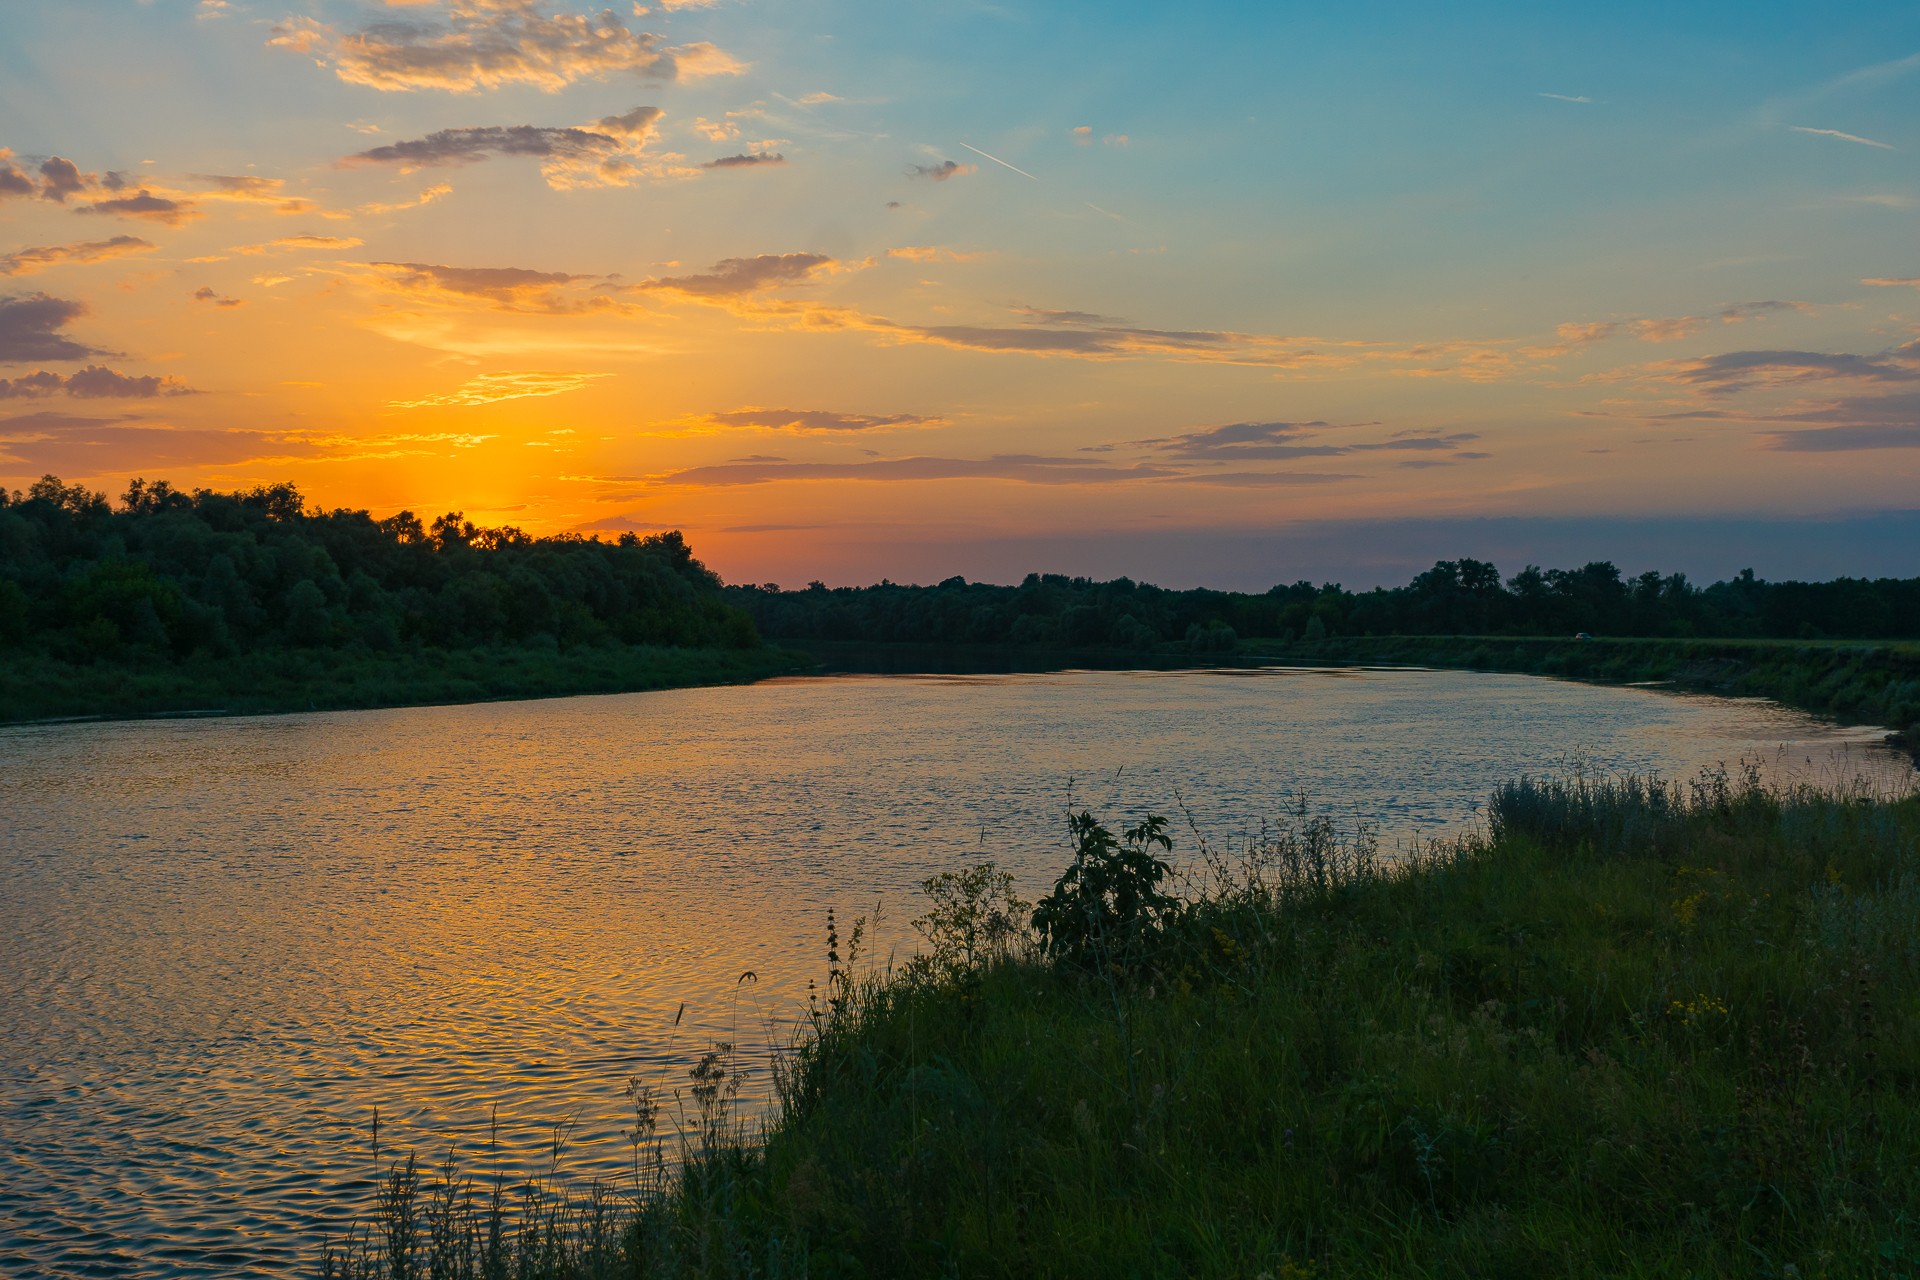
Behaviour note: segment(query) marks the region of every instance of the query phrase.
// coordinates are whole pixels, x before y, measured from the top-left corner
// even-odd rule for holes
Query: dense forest
[[[1678,574],[1624,577],[1612,563],[1596,562],[1571,571],[1528,566],[1504,581],[1491,563],[1465,559],[1439,562],[1404,587],[1357,592],[1302,581],[1256,594],[1166,590],[1122,578],[1110,581],[1032,573],[1017,587],[976,584],[955,576],[930,588],[883,583],[864,588],[782,590],[772,585],[728,588],[728,598],[747,609],[769,639],[1102,647],[1143,650],[1174,641],[1193,652],[1230,651],[1240,638],[1311,641],[1334,636],[1490,635],[1763,638],[1920,638],[1920,579],[1840,579],[1826,583],[1766,582],[1747,571],[1730,580],[1699,588]]]
[[[85,663],[233,655],[278,650],[350,650],[365,654],[507,645],[557,650],[611,644],[745,649],[760,643],[748,614],[723,600],[720,580],[698,561],[679,532],[601,542],[572,536],[533,538],[514,528],[478,528],[454,511],[425,525],[409,511],[378,521],[364,511],[310,509],[293,485],[279,484],[241,493],[176,490],[166,483],[133,481],[116,507],[104,495],[47,476],[23,492],[0,489],[0,645]]]
[[[1300,581],[1259,594],[1167,590],[1131,581],[1030,574],[1018,587],[971,583],[957,577],[926,588],[884,582],[864,588],[724,586],[676,532],[606,541],[569,535],[536,539],[513,527],[479,528],[454,511],[425,524],[409,511],[378,520],[365,511],[313,508],[287,483],[226,494],[134,480],[119,501],[48,476],[21,492],[0,488],[0,645],[85,663],[336,649],[365,655],[507,646],[568,652],[606,644],[752,649],[762,636],[785,641],[901,642],[1226,652],[1242,638],[1312,641],[1337,637],[1479,635],[1876,639],[1920,637],[1920,579],[1769,583],[1749,573],[1702,588],[1679,575],[1624,577],[1611,562],[1544,571],[1531,565],[1504,581],[1493,564],[1467,559],[1440,562],[1405,587],[1358,592]]]

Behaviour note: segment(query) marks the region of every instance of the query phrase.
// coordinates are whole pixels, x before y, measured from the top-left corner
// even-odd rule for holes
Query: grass
[[[1189,843],[1175,901],[1069,949],[1041,950],[990,867],[930,881],[929,955],[891,973],[861,973],[834,945],[822,999],[783,1061],[778,1110],[751,1136],[731,1112],[726,1053],[709,1056],[680,1091],[686,1137],[664,1154],[652,1118],[637,1124],[631,1184],[531,1196],[531,1228],[449,1173],[436,1185],[396,1168],[367,1233],[328,1261],[329,1276],[459,1276],[1920,1276],[1920,801],[1789,791],[1711,774],[1686,787],[1642,780],[1511,783],[1494,796],[1487,833],[1387,860],[1364,833],[1346,836],[1301,811],[1265,838],[1228,852]],[[1144,867],[1159,830],[1145,824],[1105,848],[1109,867]],[[1091,875],[1084,825],[1076,866]],[[635,1088],[642,1113],[662,1095]]]
[[[475,702],[746,682],[809,668],[810,658],[775,648],[699,649],[616,645],[565,649],[508,646],[447,650],[420,648],[381,654],[362,649],[269,650],[226,657],[77,664],[32,651],[16,650],[0,654],[0,723],[67,717],[121,717],[207,713],[245,714]]]

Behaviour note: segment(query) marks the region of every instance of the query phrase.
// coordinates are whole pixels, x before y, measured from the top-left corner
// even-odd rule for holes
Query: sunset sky
[[[0,6],[0,477],[14,488],[48,472],[118,493],[132,475],[221,489],[289,479],[316,502],[587,534],[678,527],[729,580],[1014,579],[1030,568],[1248,588],[1309,575],[1364,585],[1457,553],[1559,564],[1600,557],[1715,577],[1750,563],[1765,575],[1920,572],[1920,10],[1910,5],[1350,5],[661,0],[583,11],[556,0],[67,0]]]

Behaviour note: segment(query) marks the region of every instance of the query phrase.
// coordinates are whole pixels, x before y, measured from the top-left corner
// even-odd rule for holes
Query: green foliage
[[[1014,877],[989,861],[955,872],[943,872],[922,882],[921,889],[931,908],[912,923],[929,947],[924,959],[939,974],[967,973],[1004,956],[1027,935],[1024,917],[1031,906],[1013,893]]]
[[[1075,856],[1050,893],[1037,903],[1031,920],[1044,954],[1063,964],[1104,968],[1128,963],[1150,944],[1179,904],[1160,888],[1172,867],[1152,853],[1155,846],[1169,852],[1172,845],[1163,816],[1149,816],[1117,839],[1086,810],[1070,816],[1069,828],[1075,847]]]
[[[1592,562],[1575,569],[1524,568],[1505,581],[1492,563],[1462,559],[1439,562],[1404,587],[1355,592],[1333,583],[1294,582],[1254,594],[1197,589],[1176,592],[1122,578],[1107,580],[1032,573],[1017,586],[996,586],[952,578],[931,587],[884,582],[868,587],[784,591],[772,584],[728,587],[728,599],[751,613],[763,635],[792,641],[1055,647],[1140,651],[1155,647],[1201,653],[1230,652],[1239,637],[1416,636],[1573,636],[1577,633],[1670,638],[1920,638],[1920,579],[1842,579],[1822,583],[1766,582],[1748,572],[1703,588],[1676,574],[1645,573],[1629,579],[1611,562]]]
[[[570,536],[532,538],[515,528],[483,529],[450,512],[426,527],[409,511],[376,523],[365,511],[309,509],[294,486],[281,484],[236,493],[182,492],[163,482],[132,481],[117,510],[100,494],[48,477],[0,503],[0,649],[9,668],[55,662],[58,685],[86,685],[85,668],[100,664],[147,688],[156,665],[203,671],[209,661],[309,653],[330,655],[319,670],[347,672],[385,656],[515,648],[542,654],[624,646],[757,650],[761,643],[748,614],[723,600],[719,579],[701,564],[678,532],[605,541]],[[113,711],[120,697],[60,706],[50,714]],[[216,686],[200,706],[223,704],[249,690]],[[0,689],[0,719],[18,715]]]

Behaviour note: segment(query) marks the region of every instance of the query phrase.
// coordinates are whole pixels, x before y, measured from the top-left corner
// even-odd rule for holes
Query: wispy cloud
[[[977,171],[977,167],[970,164],[963,164],[950,159],[934,165],[909,164],[906,169],[907,176],[941,182],[957,177],[969,175]]]
[[[840,413],[832,411],[761,408],[749,408],[733,411],[708,414],[702,421],[713,426],[801,434],[856,433],[895,428],[915,428],[944,425],[944,418],[910,414],[872,415]]]
[[[622,310],[626,305],[603,292],[584,292],[578,287],[600,281],[600,277],[513,267],[469,267],[413,262],[374,262],[347,265],[362,272],[362,278],[375,286],[423,302],[469,309],[477,303],[491,310],[556,315]]]
[[[672,292],[696,298],[715,299],[749,295],[780,286],[810,283],[839,266],[834,258],[820,253],[790,253],[723,259],[707,272],[682,276],[653,278],[637,286],[643,289]]]
[[[478,406],[519,399],[551,397],[579,390],[608,375],[603,373],[557,372],[518,372],[475,376],[455,391],[411,400],[390,401],[391,407],[406,408]]]
[[[0,257],[0,276],[23,275],[61,265],[83,265],[152,250],[155,246],[149,241],[131,235],[123,235],[104,240],[61,245],[29,247]]]
[[[784,165],[786,160],[783,154],[776,152],[746,152],[718,158],[703,164],[701,168],[711,170],[734,170],[773,167]]]
[[[1829,137],[1839,140],[1875,148],[1892,150],[1896,149],[1892,144],[1837,130],[1799,126],[1788,126],[1791,131],[1812,135]]]
[[[580,80],[632,74],[666,82],[740,73],[745,67],[716,46],[703,42],[671,47],[655,34],[634,31],[610,8],[595,14],[542,14],[533,0],[447,0],[434,8],[440,19],[384,18],[349,32],[311,17],[290,18],[274,28],[268,45],[309,56],[347,82],[385,91],[440,90],[461,93],[525,83],[553,93]]]
[[[194,291],[192,295],[194,300],[211,304],[217,307],[231,309],[245,305],[244,300],[221,295],[210,286],[202,286]]]
[[[643,163],[642,154],[655,135],[662,112],[658,107],[639,106],[621,115],[604,117],[585,126],[485,126],[442,129],[421,138],[382,145],[346,157],[347,165],[391,165],[406,173],[424,168],[471,164],[496,157],[532,158],[539,161],[544,179],[556,190],[590,187],[618,187],[669,171],[658,164]]]
[[[1569,95],[1547,92],[1541,92],[1537,96],[1548,99],[1574,104],[1591,105],[1593,101],[1592,97],[1584,96]]]

